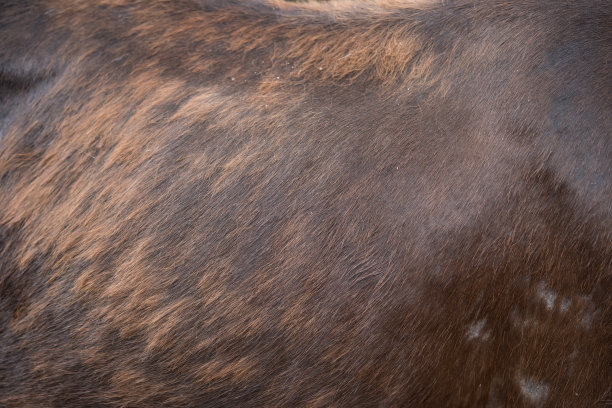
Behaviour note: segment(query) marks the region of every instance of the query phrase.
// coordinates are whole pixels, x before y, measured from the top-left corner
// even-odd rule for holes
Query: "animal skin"
[[[610,0],[471,0],[294,4],[262,0],[0,0],[0,407],[602,407],[612,403],[612,4]]]

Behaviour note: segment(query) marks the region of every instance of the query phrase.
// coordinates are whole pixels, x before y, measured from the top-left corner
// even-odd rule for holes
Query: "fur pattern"
[[[455,406],[593,407],[612,402],[612,61],[612,3],[608,1],[479,1],[293,4],[252,0],[0,0],[0,405],[6,407],[357,407]]]

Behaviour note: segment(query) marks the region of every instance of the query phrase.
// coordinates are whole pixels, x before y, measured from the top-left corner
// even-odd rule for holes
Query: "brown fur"
[[[612,365],[612,114],[610,59],[612,52],[612,3],[603,1],[482,1],[298,4],[212,0],[139,1],[131,0],[1,0],[0,13],[0,406],[39,406],[172,407],[288,406],[482,406],[589,407],[611,403]]]

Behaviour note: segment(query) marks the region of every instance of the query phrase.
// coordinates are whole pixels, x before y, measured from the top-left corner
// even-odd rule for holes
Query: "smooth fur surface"
[[[473,1],[303,4],[221,0],[0,0],[0,407],[361,407],[452,406],[594,407],[612,403],[612,1]]]

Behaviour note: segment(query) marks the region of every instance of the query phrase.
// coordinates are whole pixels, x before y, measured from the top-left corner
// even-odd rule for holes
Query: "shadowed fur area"
[[[262,0],[0,0],[0,407],[603,407],[612,401],[612,5],[606,0],[348,2],[294,4]]]

